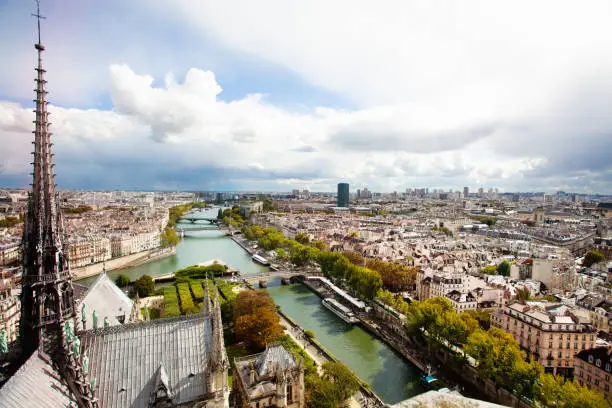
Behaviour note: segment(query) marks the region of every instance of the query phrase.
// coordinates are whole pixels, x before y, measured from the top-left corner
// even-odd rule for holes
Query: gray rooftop
[[[49,361],[51,360],[46,356],[41,356],[38,352],[34,352],[31,356],[9,380],[4,385],[0,390],[0,408],[36,408],[77,407],[76,401],[73,397],[67,386],[62,380],[60,375]]]
[[[88,290],[81,303],[77,305],[79,320],[80,318],[81,305],[85,305],[85,310],[88,328],[91,328],[92,322],[92,314],[95,309],[98,317],[98,327],[102,327],[106,316],[111,326],[122,324],[118,319],[119,316],[125,316],[125,323],[129,320],[132,311],[133,301],[110,279],[106,273],[102,273],[95,282]]]
[[[159,376],[160,363],[164,365],[163,380],[169,387],[175,404],[182,404],[196,399],[206,393],[206,369],[211,337],[211,320],[209,316],[200,314],[167,319],[154,320],[146,323],[130,324],[87,332],[80,336],[84,348],[88,353],[90,361],[90,376],[96,377],[98,385],[96,395],[103,407],[131,408],[148,407],[150,397],[156,386]]]

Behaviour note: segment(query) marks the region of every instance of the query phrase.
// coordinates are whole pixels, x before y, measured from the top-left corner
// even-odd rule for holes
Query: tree
[[[347,252],[343,252],[343,254],[352,264],[360,266],[364,266],[365,264],[365,260],[364,256],[360,253],[355,251],[345,251]]]
[[[515,296],[516,299],[522,301],[526,301],[530,300],[531,296],[531,292],[528,287],[522,286],[517,289],[517,292]]]
[[[568,380],[562,377],[549,374],[545,374],[540,377],[540,384],[536,392],[538,400],[547,407],[574,408],[610,408],[612,405],[609,401],[605,399],[604,395],[597,391],[581,385],[575,381]]]
[[[146,297],[150,296],[154,293],[155,289],[155,284],[152,277],[148,275],[143,275],[135,281],[133,287],[135,292],[141,297]]]
[[[605,261],[605,256],[597,250],[591,249],[586,252],[586,253],[583,260],[583,266],[588,267],[590,267],[595,264]]]
[[[332,393],[339,402],[344,402],[354,394],[359,388],[359,381],[355,376],[343,363],[329,361],[322,364],[323,373],[322,378],[334,384]]]
[[[276,306],[266,291],[243,291],[238,294],[234,311],[234,324],[236,337],[237,341],[244,341],[251,352],[258,352],[265,348],[266,344],[269,344],[279,340],[283,333],[283,329],[280,323],[280,319],[276,312]]]
[[[497,267],[497,270],[500,275],[506,276],[510,276],[510,272],[511,268],[510,264],[507,260],[503,260]]]
[[[304,333],[305,336],[311,339],[314,339],[315,337],[315,333],[310,330],[306,330]]]
[[[223,212],[222,208],[219,208],[218,212],[217,219],[223,219]]]
[[[308,398],[308,402],[307,406],[311,408],[337,408],[340,402],[335,393],[335,384],[321,378],[318,375],[314,374],[306,377],[306,388],[311,390]]]
[[[311,245],[322,251],[326,249],[326,246],[324,242],[320,240],[315,240],[311,242]]]
[[[123,274],[120,274],[115,280],[115,284],[119,287],[125,287],[129,285],[131,281],[129,277]]]
[[[295,235],[295,241],[305,245],[309,243],[310,241],[309,237],[305,234],[303,233],[299,233]]]
[[[486,265],[485,267],[481,268],[481,272],[485,274],[492,275],[498,274],[497,273],[498,267],[495,265]]]
[[[286,250],[285,250],[282,248],[278,248],[275,250],[277,254],[277,258],[282,261],[286,261],[289,259],[289,255]]]
[[[179,242],[179,239],[174,228],[167,227],[164,231],[160,236],[160,245],[164,248],[177,246]]]

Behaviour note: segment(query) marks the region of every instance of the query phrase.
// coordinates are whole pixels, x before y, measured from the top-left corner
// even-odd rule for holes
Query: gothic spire
[[[46,353],[53,354],[61,344],[61,327],[63,323],[74,316],[74,303],[69,268],[65,253],[62,221],[56,197],[52,158],[52,148],[45,75],[42,59],[42,54],[46,47],[41,42],[40,20],[45,18],[40,15],[39,3],[37,0],[37,12],[33,15],[37,18],[38,42],[34,45],[37,51],[35,112],[34,128],[33,175],[32,191],[29,196],[28,210],[25,218],[22,243],[23,251],[23,285],[21,323],[21,335],[23,352],[29,354],[41,346]]]

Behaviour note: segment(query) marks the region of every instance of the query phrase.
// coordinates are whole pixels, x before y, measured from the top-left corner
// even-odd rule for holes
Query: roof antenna
[[[40,0],[36,0],[37,9],[35,15],[33,12],[32,15],[33,16],[37,18],[38,38],[37,49],[39,45],[40,47],[41,45],[41,37],[40,20],[42,19],[46,19],[46,17],[42,16],[40,13]]]

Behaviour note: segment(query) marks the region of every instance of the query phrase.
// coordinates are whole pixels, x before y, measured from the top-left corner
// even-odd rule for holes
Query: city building
[[[586,385],[590,388],[595,389],[603,393],[606,398],[610,396],[612,364],[612,348],[606,347],[599,347],[591,349],[582,350],[575,356],[574,361],[575,373],[573,378],[582,385]]]
[[[338,185],[337,198],[337,207],[348,207],[349,205],[349,184],[347,183],[339,183]]]
[[[463,194],[464,198],[468,198],[469,196],[469,186],[468,188],[467,186],[463,188]]]
[[[592,326],[580,323],[578,318],[572,314],[569,307],[560,303],[530,302],[523,303],[516,301],[503,307],[503,310],[494,313],[491,317],[491,325],[510,333],[519,344],[527,353],[529,358],[536,360],[543,366],[546,373],[561,375],[571,378],[574,373],[574,357],[579,351],[594,348],[596,343],[596,331]]]
[[[236,358],[233,379],[234,392],[236,396],[236,407],[245,408],[257,408],[276,407],[299,408],[305,407],[304,396],[304,369],[301,359],[298,363],[293,354],[289,352],[280,344],[268,345],[264,352],[249,356]]]
[[[6,331],[7,335],[8,343],[12,343],[17,340],[19,331],[20,311],[21,305],[18,297],[13,290],[13,284],[11,279],[2,278],[0,281],[0,332]]]
[[[11,242],[4,244],[0,243],[0,265],[7,265],[15,263],[19,261],[20,257],[20,246],[18,242]]]

